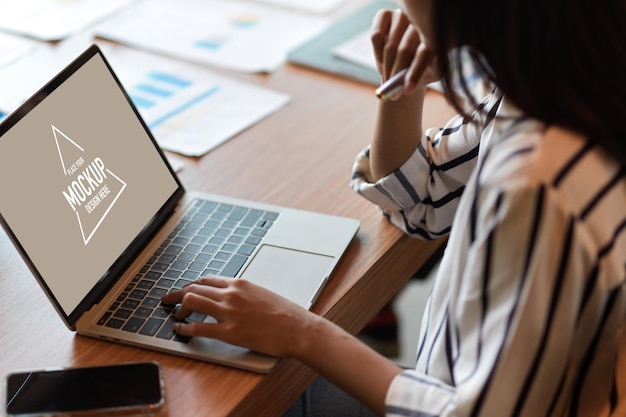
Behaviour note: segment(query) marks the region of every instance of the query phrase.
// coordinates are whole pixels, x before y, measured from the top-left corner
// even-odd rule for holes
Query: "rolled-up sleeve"
[[[437,238],[448,234],[463,190],[476,165],[481,135],[489,126],[499,102],[493,95],[484,100],[471,117],[465,118],[458,116],[454,118],[443,128],[431,128],[426,130],[418,147],[404,164],[386,177],[374,182],[370,173],[369,147],[357,155],[353,168],[351,188],[365,198],[379,206],[392,223],[413,237],[429,239]]]

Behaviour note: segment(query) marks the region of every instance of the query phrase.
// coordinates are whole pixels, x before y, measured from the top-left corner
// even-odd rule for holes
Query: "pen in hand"
[[[407,72],[409,68],[404,68],[390,78],[381,85],[375,90],[376,95],[383,101],[387,101],[393,97],[398,93],[403,90],[404,86],[404,79]]]

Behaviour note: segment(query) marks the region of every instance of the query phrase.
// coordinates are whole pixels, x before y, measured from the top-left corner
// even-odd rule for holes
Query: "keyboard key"
[[[200,323],[204,321],[204,320],[207,316],[208,315],[197,312],[194,311],[186,320],[186,321],[191,322],[196,322]]]
[[[155,298],[148,297],[144,299],[141,305],[145,307],[152,308],[153,308],[159,305],[160,304],[160,300]]]
[[[166,289],[158,288],[154,288],[150,291],[149,295],[154,298],[160,298],[167,293],[167,290]]]
[[[97,324],[100,325],[104,325],[111,316],[112,314],[111,310],[104,313],[104,314],[100,319]]]
[[[162,319],[151,317],[146,322],[139,332],[139,333],[143,335],[154,336],[161,327],[165,321],[166,320]]]
[[[253,209],[248,213],[241,223],[243,227],[244,226],[247,227],[251,227],[255,225],[260,218],[263,212],[262,211]]]
[[[248,256],[252,254],[255,249],[255,247],[251,245],[243,245],[238,249],[237,253]]]
[[[172,279],[176,279],[178,278],[182,275],[182,271],[173,269],[169,269],[171,270],[166,271],[164,275],[165,278]],[[161,281],[160,279],[159,283]]]
[[[235,254],[231,259],[226,265],[224,269],[221,272],[222,275],[228,277],[235,277],[238,272],[248,259],[246,256]]]
[[[151,271],[150,271],[145,274],[144,278],[148,280],[156,281],[157,280],[161,277],[162,273],[161,272]]]
[[[132,316],[126,323],[122,328],[122,330],[123,330],[134,333],[138,332],[139,330],[146,320],[142,318]]]
[[[154,285],[154,281],[146,280],[141,280],[137,285],[136,289],[146,290],[150,290]]]
[[[123,326],[124,322],[125,321],[118,319],[114,318],[110,318],[112,319],[109,319],[105,326],[108,327],[116,329],[120,329]]]
[[[129,294],[129,298],[135,299],[138,300],[143,300],[148,293],[146,290],[142,290],[136,289]]]
[[[171,308],[157,307],[153,312],[152,316],[154,317],[161,318],[165,318],[169,317],[172,311],[172,309]]]
[[[180,289],[185,285],[190,284],[194,281],[193,280],[179,279],[174,286],[175,289]]]
[[[126,319],[130,317],[132,313],[132,311],[130,310],[120,308],[112,315],[115,317],[121,319]]]
[[[182,278],[184,278],[188,280],[195,280],[199,278],[200,274],[201,271],[197,271],[187,270],[182,274]],[[183,280],[178,280],[181,281],[185,281]]]
[[[165,320],[165,322],[160,329],[156,335],[156,337],[163,339],[168,339],[168,340],[173,338],[175,334],[173,327],[173,324],[178,321],[173,317],[171,316]]]
[[[140,301],[132,299],[129,298],[123,302],[121,306],[123,309],[132,310],[136,309],[138,306]]]
[[[174,285],[175,281],[174,279],[163,278],[157,282],[157,286],[161,288],[165,288],[168,289],[172,287]]]
[[[142,306],[142,307],[137,308],[134,313],[135,316],[145,318],[149,317],[152,313],[153,309],[145,307]]]

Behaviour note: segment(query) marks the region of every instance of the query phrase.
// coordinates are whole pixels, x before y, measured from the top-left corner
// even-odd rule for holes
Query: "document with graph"
[[[154,0],[140,3],[99,26],[96,32],[97,36],[132,46],[186,60],[244,72],[273,72],[286,62],[288,52],[324,30],[328,22],[327,18],[256,3],[233,0]]]
[[[287,94],[252,84],[238,81],[230,77],[222,76],[201,67],[171,59],[122,47],[107,48],[102,46],[135,106],[154,135],[161,148],[190,156],[201,156],[243,130],[281,108],[289,102],[290,98]]]
[[[290,96],[282,92],[221,75],[203,66],[129,48],[123,45],[100,44],[125,89],[144,120],[151,130],[160,147],[186,156],[201,156],[286,105],[290,100]],[[79,45],[74,45],[70,48],[58,49],[40,48],[33,51],[27,56],[0,70],[0,91],[17,91],[8,97],[0,96],[0,112],[9,113],[37,89],[39,80],[49,76],[55,62],[68,59]],[[23,77],[26,72],[30,77]]]

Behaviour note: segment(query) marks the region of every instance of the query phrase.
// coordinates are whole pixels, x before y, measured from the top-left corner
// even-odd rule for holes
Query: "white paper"
[[[33,41],[34,45],[25,55],[0,69],[0,111],[7,113],[12,111],[19,106],[22,102],[33,94],[74,59],[93,42],[91,34],[85,33],[58,43],[39,42]]]
[[[376,63],[369,31],[364,31],[336,46],[333,50],[334,55],[340,58],[377,71]]]
[[[61,40],[88,27],[118,11],[137,0],[17,0],[4,5],[0,14],[0,30],[30,37],[46,41]]]
[[[260,2],[301,11],[318,14],[328,14],[337,9],[339,5],[346,2],[346,0],[255,0]]]
[[[291,98],[286,94],[216,74],[204,67],[124,47],[100,43],[104,54],[160,146],[164,149],[190,156],[201,156],[230,138],[276,111],[288,103]],[[0,91],[13,91],[9,98],[0,95],[0,110],[7,112],[11,111],[46,83],[52,76],[66,65],[88,46],[80,43],[56,48],[41,48],[34,54],[17,62],[0,72]],[[26,72],[30,77],[23,77]]]
[[[254,3],[232,0],[151,0],[138,5],[100,25],[97,30],[98,36],[171,56],[196,62],[244,72],[273,72],[286,62],[288,52],[323,31],[329,23],[327,19]]]
[[[35,41],[30,40],[8,35],[2,34],[0,32],[0,68],[5,66],[27,55],[30,51],[34,49],[36,45]]]
[[[161,147],[168,150],[191,156],[200,156],[287,104],[290,99],[287,94],[239,81],[213,73],[204,68],[195,67],[190,64],[125,48],[104,51],[126,90]]]

